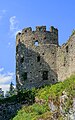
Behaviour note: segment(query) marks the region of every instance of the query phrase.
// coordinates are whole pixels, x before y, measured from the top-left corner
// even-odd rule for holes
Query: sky
[[[75,28],[75,0],[38,0],[0,0],[0,87],[5,91],[9,89],[9,86],[12,81],[16,86],[15,72],[16,70],[16,61],[15,56],[16,50],[15,52],[16,40],[16,33],[24,28],[28,27],[32,27],[33,30],[35,30],[35,27],[39,25],[46,25],[48,31],[49,29],[50,31],[50,26],[53,26],[58,29],[59,33],[59,44],[61,45],[66,42],[69,38],[72,32]]]

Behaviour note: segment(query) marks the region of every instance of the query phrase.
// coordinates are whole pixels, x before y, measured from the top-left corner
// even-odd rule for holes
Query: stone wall
[[[22,33],[18,33],[18,35],[16,37],[17,40],[16,45],[17,50],[16,59],[16,64],[17,80],[17,86],[21,86],[20,85],[26,88],[37,87],[39,87],[46,84],[49,84],[57,82],[56,64],[56,54],[58,43],[58,30],[53,27],[50,28],[50,31],[46,31],[46,27],[44,26],[37,26],[36,29],[36,31],[31,31],[33,30],[29,27],[22,30]]]
[[[68,40],[66,44],[64,44],[60,47],[58,47],[57,54],[57,68],[58,80],[61,81],[62,81],[73,74],[75,74],[75,35],[71,36],[69,40]]]
[[[33,32],[31,27],[27,28],[24,28],[21,33],[18,33],[16,37],[16,75],[17,87],[20,89],[21,86],[25,88],[39,87],[46,84],[53,84],[57,82],[58,81],[62,81],[66,78],[70,76],[70,75],[75,73],[75,35],[72,35],[69,40],[68,40],[66,44],[64,44],[61,46],[59,46],[58,41],[58,30],[52,26],[51,25],[50,31],[48,31],[46,30],[46,26],[37,26],[35,32],[34,30]]]

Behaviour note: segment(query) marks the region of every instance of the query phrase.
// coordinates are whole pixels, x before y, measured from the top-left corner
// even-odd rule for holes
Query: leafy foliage
[[[37,98],[42,99],[46,101],[45,104],[41,104],[35,103],[32,105],[26,107],[25,105],[19,112],[18,110],[17,116],[14,117],[13,120],[37,120],[41,119],[45,120],[48,119],[46,118],[51,119],[52,112],[51,114],[48,104],[48,100],[49,96],[55,101],[57,101],[57,97],[58,99],[60,95],[61,96],[63,91],[66,91],[68,95],[69,99],[66,101],[66,105],[65,109],[67,110],[65,110],[67,113],[68,109],[72,106],[72,99],[75,95],[75,75],[72,76],[63,82],[60,82],[54,85],[49,86],[45,86],[44,88],[37,89],[36,92],[36,97],[39,97]],[[59,120],[63,120],[62,116],[59,116]]]
[[[34,102],[35,96],[35,90],[33,88],[32,90],[28,90],[20,91],[16,94],[18,95],[12,95],[11,97],[7,97],[7,98],[1,100],[0,98],[0,104],[5,103],[9,103],[14,102],[23,103],[24,102],[28,104],[32,104]]]

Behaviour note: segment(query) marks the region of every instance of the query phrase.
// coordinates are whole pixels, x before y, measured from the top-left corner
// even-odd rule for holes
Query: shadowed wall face
[[[32,29],[30,28],[23,29],[21,34],[19,33],[16,38],[17,39],[16,44],[16,65],[17,81],[17,86],[22,86],[26,88],[37,87],[39,87],[45,84],[49,84],[57,82],[56,64],[56,54],[58,43],[58,31],[57,33],[55,27],[54,30],[50,32],[51,31],[46,31],[46,27],[44,26],[37,26],[36,29],[36,31],[32,31]]]

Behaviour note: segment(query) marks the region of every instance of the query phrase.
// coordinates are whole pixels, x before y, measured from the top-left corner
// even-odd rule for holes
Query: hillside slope
[[[75,75],[72,75],[71,77],[67,79],[63,82],[58,83],[50,86],[45,86],[44,88],[38,89],[36,91],[35,103],[33,105],[27,106],[23,106],[23,108],[19,111],[18,111],[17,115],[12,119],[15,120],[65,120],[69,119],[70,120],[74,120],[75,118]]]

